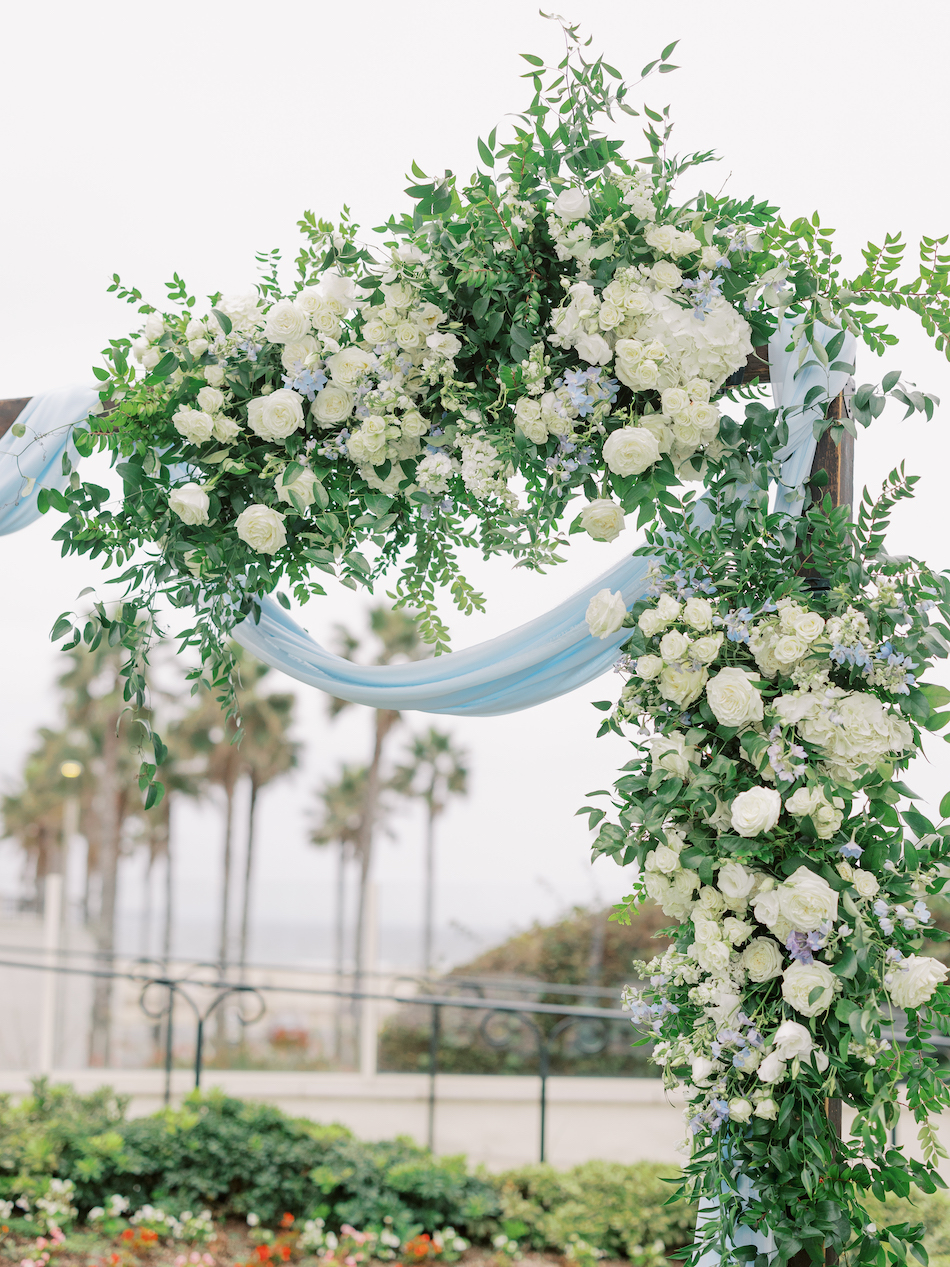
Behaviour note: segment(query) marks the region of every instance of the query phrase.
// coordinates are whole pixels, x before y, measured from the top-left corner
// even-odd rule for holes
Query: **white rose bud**
[[[591,502],[581,513],[580,520],[582,528],[595,540],[609,542],[617,538],[626,524],[622,508],[610,499],[598,499]]]
[[[613,351],[608,343],[601,335],[582,332],[574,336],[574,346],[579,356],[590,365],[607,365],[613,358]]]
[[[698,1056],[693,1058],[691,1065],[691,1078],[694,1084],[700,1085],[708,1080],[714,1069],[714,1062],[704,1057]]]
[[[565,221],[570,222],[585,218],[590,214],[590,201],[588,195],[583,190],[575,188],[569,188],[562,191],[555,200],[552,207],[554,214]]]
[[[763,719],[764,712],[762,696],[753,683],[753,675],[744,669],[728,667],[723,669],[708,682],[706,693],[710,708],[720,724],[731,727],[742,727]]]
[[[626,612],[626,607],[622,593],[603,589],[591,599],[587,609],[585,618],[591,635],[600,639],[605,639],[622,628]]]
[[[298,366],[304,366],[316,359],[320,351],[320,346],[315,338],[311,335],[306,335],[299,339],[285,343],[281,357],[281,363],[284,370],[289,374],[294,373]]]
[[[219,414],[214,417],[213,437],[221,443],[233,443],[239,436],[241,428],[237,421],[223,414]]]
[[[744,909],[756,883],[756,875],[740,863],[729,861],[720,868],[717,879],[717,886],[728,906],[734,909]]]
[[[169,494],[169,507],[183,522],[189,525],[202,525],[208,523],[209,497],[196,483],[189,483],[180,488],[174,489]]]
[[[754,1111],[754,1116],[758,1117],[764,1120],[775,1120],[779,1112],[779,1105],[772,1097],[768,1097],[759,1101]]]
[[[873,898],[879,891],[879,883],[874,875],[861,869],[854,870],[853,881],[854,885],[859,895],[863,898]]]
[[[741,965],[747,972],[751,981],[759,983],[769,980],[781,974],[783,969],[783,956],[777,942],[767,937],[758,937],[753,939],[742,953],[740,960]]]
[[[728,1103],[730,1120],[742,1123],[747,1123],[751,1118],[753,1111],[753,1104],[747,1099],[739,1097],[731,1099]]]
[[[754,924],[729,916],[723,920],[723,930],[726,938],[732,946],[740,946],[755,930]]]
[[[285,515],[261,504],[253,504],[241,512],[234,524],[239,538],[257,552],[273,554],[286,543],[286,534],[284,526]]]
[[[377,361],[374,355],[354,346],[348,346],[327,358],[326,366],[334,383],[348,390],[355,388],[366,374],[376,367]]]
[[[773,1037],[772,1042],[783,1060],[787,1060],[808,1055],[812,1050],[814,1043],[810,1031],[799,1023],[788,1020],[781,1024]]]
[[[760,1064],[757,1071],[759,1079],[768,1084],[775,1084],[785,1079],[786,1070],[785,1063],[777,1053],[773,1051],[766,1055]]]
[[[690,400],[686,391],[680,388],[668,388],[661,393],[662,408],[665,415],[672,416],[684,413],[690,405]]]
[[[645,428],[636,426],[626,426],[610,434],[603,445],[603,458],[609,469],[615,474],[622,476],[628,476],[642,473],[660,459],[659,446],[655,435]]]
[[[213,387],[220,387],[224,384],[225,378],[225,366],[218,364],[213,364],[205,367],[203,372],[206,382]]]

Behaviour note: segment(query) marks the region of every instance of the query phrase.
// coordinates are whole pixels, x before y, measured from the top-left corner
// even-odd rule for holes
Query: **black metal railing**
[[[482,1013],[477,1029],[491,1048],[508,1049],[520,1034],[528,1034],[534,1045],[539,1083],[539,1161],[545,1161],[548,1108],[548,1080],[551,1075],[551,1054],[558,1039],[570,1029],[580,1029],[580,1049],[590,1054],[605,1050],[612,1025],[630,1026],[630,1016],[619,1008],[594,1008],[581,1005],[486,997],[480,990],[473,995],[437,994],[428,990],[411,994],[329,987],[236,982],[222,979],[204,981],[147,972],[2,958],[0,968],[33,970],[67,976],[129,981],[140,986],[138,1005],[149,1019],[164,1023],[164,1103],[171,1103],[175,1032],[175,1007],[179,1001],[187,1005],[195,1020],[194,1087],[201,1089],[207,1020],[231,997],[253,1005],[253,1014],[237,1013],[243,1027],[258,1022],[267,1010],[266,995],[273,994],[425,1007],[430,1013],[427,1122],[428,1146],[432,1148],[435,1137],[440,1038],[445,1008]],[[518,988],[529,986],[533,993],[576,994],[585,987],[565,987],[552,983],[518,982]],[[550,1031],[538,1024],[539,1017],[558,1017]],[[193,995],[200,990],[211,996],[200,1003]],[[594,988],[601,995],[609,991]]]

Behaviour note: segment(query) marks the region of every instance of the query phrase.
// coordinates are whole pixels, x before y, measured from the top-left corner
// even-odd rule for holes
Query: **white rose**
[[[756,884],[756,875],[740,863],[729,861],[720,868],[717,879],[717,887],[725,899],[728,906],[734,909],[744,909]]]
[[[674,264],[666,260],[662,260],[652,266],[651,273],[658,286],[665,289],[678,289],[682,280],[681,270]]]
[[[722,940],[720,926],[713,920],[703,918],[696,915],[693,920],[696,944],[705,946]]]
[[[665,699],[684,709],[701,695],[707,678],[707,672],[704,667],[697,670],[690,669],[681,664],[667,664],[658,677],[658,689],[661,696]]]
[[[611,433],[603,445],[603,457],[606,464],[613,473],[622,476],[640,474],[660,459],[659,446],[655,435],[645,428],[634,426],[627,426]]]
[[[681,607],[681,603],[668,594],[662,594],[658,600],[655,609],[658,615],[664,622],[668,624],[679,618]]]
[[[400,424],[403,435],[407,437],[416,438],[423,436],[429,431],[429,422],[416,410],[410,410],[401,417]]]
[[[241,431],[241,427],[234,419],[222,414],[214,415],[213,437],[221,443],[234,443]]]
[[[698,908],[707,918],[718,918],[724,909],[725,904],[721,894],[713,886],[703,886],[699,895]]]
[[[144,335],[149,341],[154,342],[160,339],[165,331],[165,325],[164,320],[161,314],[157,312],[149,313],[146,318],[144,326]]]
[[[808,652],[808,645],[804,639],[791,635],[786,635],[777,639],[772,647],[772,654],[777,662],[784,667],[794,664]]]
[[[591,599],[587,609],[585,618],[591,635],[604,640],[622,627],[626,612],[626,606],[622,593],[615,593],[605,588],[600,591]]]
[[[781,914],[787,919],[794,930],[800,932],[816,931],[823,923],[836,920],[838,909],[838,896],[825,879],[801,865],[786,882],[778,887]]]
[[[770,928],[780,919],[780,900],[778,891],[773,889],[759,892],[753,900],[753,912],[756,920]]]
[[[270,440],[284,439],[304,425],[304,411],[300,395],[290,389],[280,389],[264,397],[253,399],[248,403],[248,427],[262,438]]]
[[[691,649],[691,658],[702,664],[710,664],[718,655],[724,639],[722,632],[695,640]]]
[[[698,238],[691,232],[677,232],[672,248],[672,254],[676,257],[696,252],[700,250],[701,244]]]
[[[320,293],[327,298],[335,301],[345,309],[351,309],[356,305],[358,298],[358,292],[354,280],[348,277],[341,276],[336,270],[330,269],[321,275],[319,286]]]
[[[281,363],[284,370],[289,374],[294,373],[298,365],[306,366],[308,362],[316,358],[320,351],[320,346],[315,338],[311,335],[307,335],[299,339],[285,343],[281,356]]]
[[[199,390],[197,397],[197,404],[203,412],[214,415],[222,410],[225,404],[224,394],[219,390],[209,385]]]
[[[297,341],[309,332],[311,323],[308,314],[290,300],[281,300],[272,306],[267,315],[264,328],[264,336],[269,342],[280,344]]]
[[[353,407],[353,398],[345,389],[331,382],[323,389],[317,393],[311,406],[311,413],[321,427],[336,426],[351,415]]]
[[[588,504],[582,512],[580,518],[582,528],[595,540],[609,542],[617,538],[626,524],[622,508],[610,499],[597,499]]]
[[[785,1063],[777,1053],[773,1051],[766,1055],[759,1066],[757,1072],[759,1079],[768,1084],[775,1084],[785,1079],[786,1070]]]
[[[691,1079],[694,1084],[699,1085],[707,1081],[710,1077],[714,1069],[714,1062],[705,1057],[695,1056],[691,1063]]]
[[[729,948],[722,940],[699,946],[696,950],[696,961],[710,974],[720,978],[729,972],[730,954]]]
[[[284,515],[262,504],[252,504],[241,513],[235,522],[236,534],[254,550],[260,553],[273,554],[286,543],[286,534],[284,526]]]
[[[782,1059],[787,1060],[808,1055],[812,1051],[814,1044],[811,1033],[804,1025],[787,1019],[781,1024],[773,1037],[772,1042]]]
[[[731,803],[731,822],[735,831],[742,837],[751,838],[772,830],[777,824],[782,804],[780,794],[774,789],[758,786],[739,794]]]
[[[726,938],[732,946],[741,945],[755,930],[754,924],[729,916],[723,920],[723,931]]]
[[[345,389],[351,389],[357,386],[362,378],[377,365],[376,358],[372,354],[354,346],[348,346],[327,358],[326,365],[333,382]]]
[[[758,937],[753,939],[742,953],[740,962],[752,982],[759,983],[769,980],[781,974],[783,967],[783,956],[777,942],[768,937]]]
[[[859,895],[863,898],[873,898],[879,891],[879,883],[875,876],[869,872],[860,869],[856,869],[853,875],[853,883]]]
[[[730,1120],[736,1121],[740,1123],[747,1123],[751,1118],[753,1111],[753,1104],[747,1099],[739,1097],[731,1099],[728,1103]]]
[[[661,655],[668,664],[685,659],[691,645],[690,639],[679,631],[673,630],[666,633],[660,640],[659,649]]]
[[[933,958],[911,954],[900,963],[899,967],[885,977],[885,985],[893,1002],[897,1007],[915,1009],[929,1001],[938,986],[946,979],[948,968]]]
[[[752,674],[740,668],[726,667],[710,679],[707,685],[706,694],[711,710],[720,724],[731,727],[741,727],[763,719],[764,712],[762,696],[753,683]]]
[[[570,222],[585,218],[590,214],[590,201],[588,195],[583,190],[575,188],[567,188],[560,193],[551,207],[555,215],[564,220]]]
[[[574,337],[574,345],[580,357],[590,365],[607,365],[613,358],[613,352],[609,344],[600,334],[580,333]]]
[[[313,472],[309,468],[305,468],[289,483],[283,483],[283,477],[279,476],[275,484],[276,491],[280,500],[291,503],[291,493],[296,496],[299,502],[305,507],[311,505],[315,501],[314,486],[317,480]]]
[[[698,764],[698,755],[695,748],[686,744],[685,735],[678,731],[669,735],[655,736],[649,741],[652,753],[652,768],[666,770],[687,782],[691,776],[690,763]]]
[[[635,671],[638,677],[647,681],[652,680],[657,677],[662,670],[664,666],[662,658],[658,656],[648,654],[639,657],[636,662]]]
[[[169,507],[183,522],[189,525],[200,525],[208,523],[209,496],[196,484],[191,482],[179,488],[173,489],[169,496]]]
[[[684,605],[682,618],[685,623],[698,632],[703,632],[711,628],[712,623],[713,611],[711,604],[705,599],[694,596],[687,599]]]
[[[825,620],[816,613],[809,611],[801,611],[796,613],[792,620],[793,627],[797,635],[809,643],[813,642],[823,633],[825,626]]]
[[[211,438],[215,420],[208,414],[199,410],[183,407],[174,414],[172,420],[176,429],[185,439],[194,444],[200,444]]]
[[[690,405],[690,400],[686,391],[681,388],[668,388],[661,393],[662,410],[664,414],[673,417],[684,413]]]
[[[426,344],[429,349],[448,359],[452,359],[461,349],[462,345],[459,339],[450,332],[437,333],[429,334],[426,340]]]
[[[668,845],[660,845],[655,849],[648,852],[645,864],[645,870],[656,871],[668,876],[677,870],[679,866],[679,854]]]
[[[406,319],[396,327],[394,333],[395,340],[401,349],[410,351],[421,347],[426,336],[424,332],[416,324]]]
[[[670,254],[676,239],[678,231],[672,225],[651,225],[644,231],[644,236],[647,243],[654,251],[664,254]]]
[[[528,397],[521,397],[515,407],[515,418],[516,422],[523,432],[532,443],[541,444],[546,441],[548,433],[546,424],[542,421],[542,402]]]
[[[792,815],[798,817],[810,816],[815,812],[822,799],[821,791],[817,788],[803,787],[798,788],[784,803],[785,810]]]
[[[768,1097],[758,1102],[754,1111],[754,1116],[758,1117],[764,1120],[775,1120],[779,1112],[779,1105],[772,1097]]]
[[[219,364],[213,364],[205,367],[203,372],[206,382],[213,387],[221,387],[225,380],[225,367]]]
[[[786,968],[783,974],[782,995],[786,1002],[801,1014],[810,1017],[827,1010],[833,1000],[836,977],[824,963],[814,962],[809,965],[797,962]],[[809,1002],[809,996],[814,989],[819,989],[820,993],[813,1002]]]

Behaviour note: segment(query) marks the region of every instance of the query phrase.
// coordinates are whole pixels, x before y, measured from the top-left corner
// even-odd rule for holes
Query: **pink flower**
[[[174,1260],[174,1267],[186,1267],[187,1261],[187,1257],[183,1254],[179,1254]]]
[[[206,1252],[201,1256],[201,1261],[209,1267],[214,1267],[214,1260],[211,1254]]]

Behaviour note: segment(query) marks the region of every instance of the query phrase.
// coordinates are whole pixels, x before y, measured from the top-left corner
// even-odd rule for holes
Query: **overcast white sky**
[[[558,57],[560,33],[526,0],[409,0],[397,6],[366,0],[355,6],[275,0],[265,6],[170,0],[160,6],[90,0],[82,6],[35,2],[6,10],[2,30],[6,54],[0,87],[3,254],[0,258],[0,397],[24,395],[90,378],[90,367],[106,338],[128,332],[134,312],[104,292],[114,271],[159,303],[164,280],[177,270],[198,294],[246,289],[255,279],[253,251],[280,246],[292,257],[296,220],[304,208],[332,217],[344,201],[367,230],[406,204],[403,175],[413,159],[426,171],[473,170],[476,140],[525,102],[522,50]],[[629,78],[666,43],[678,37],[680,71],[647,85],[648,103],[672,106],[681,150],[716,148],[723,158],[706,183],[777,202],[786,218],[818,209],[836,227],[848,267],[857,272],[860,244],[900,228],[911,238],[950,230],[946,153],[948,8],[945,3],[825,0],[788,6],[683,0],[675,7],[573,0],[567,13]],[[550,917],[573,902],[616,899],[626,883],[614,864],[588,865],[588,835],[573,811],[626,759],[619,739],[594,741],[597,716],[588,702],[614,692],[620,680],[611,677],[535,710],[503,719],[435,720],[471,750],[472,795],[447,815],[442,829],[440,919],[489,933]],[[55,617],[101,575],[87,563],[61,560],[49,540],[53,517],[4,543],[0,654],[5,667],[0,782],[12,786],[35,727],[54,722],[57,655],[46,636]],[[305,814],[315,783],[368,746],[368,717],[357,709],[331,729],[321,696],[297,684],[299,736],[308,744],[302,772],[265,797],[257,912],[262,925],[326,926],[330,910],[328,861],[305,843]],[[918,501],[896,519],[891,547],[947,567],[947,409],[931,425],[885,416],[857,445],[857,481],[874,487],[900,459],[922,476]],[[553,605],[616,557],[622,547],[581,542],[568,565],[543,578],[472,560],[470,575],[489,595],[487,615],[451,622],[459,647],[499,633]],[[190,921],[213,923],[219,856],[217,820],[210,811],[182,813],[176,838],[182,911]],[[415,925],[419,918],[420,824],[406,818],[395,842],[382,844],[378,862],[383,925]],[[950,398],[948,365],[906,321],[896,321],[905,342],[884,364],[862,353],[859,380],[897,367],[922,386]],[[303,622],[320,638],[341,617],[356,623],[371,600],[341,591],[307,611]],[[950,781],[946,747],[937,741],[932,763],[910,781],[938,798]],[[15,873],[13,849],[0,845],[0,891],[10,891]],[[625,119],[618,127],[639,155],[637,120]],[[122,900],[131,914],[139,899],[132,868]],[[277,941],[260,938],[255,953],[264,959]],[[408,728],[429,724],[423,715],[406,715]]]

